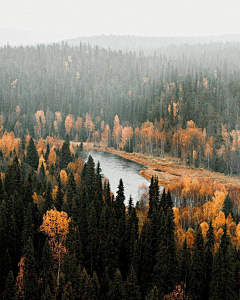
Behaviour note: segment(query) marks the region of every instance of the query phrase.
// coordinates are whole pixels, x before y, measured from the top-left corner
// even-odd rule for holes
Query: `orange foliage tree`
[[[67,213],[62,211],[60,212],[55,209],[53,210],[48,210],[44,216],[43,217],[43,222],[41,226],[40,227],[40,231],[44,233],[48,236],[49,242],[52,252],[53,260],[55,263],[55,267],[57,270],[57,282],[59,286],[59,277],[61,269],[61,265],[63,260],[64,254],[66,252],[65,243],[69,230],[69,223],[71,222],[71,218],[68,217]]]

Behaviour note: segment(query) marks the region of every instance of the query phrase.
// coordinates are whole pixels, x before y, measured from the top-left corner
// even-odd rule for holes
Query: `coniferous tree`
[[[54,286],[53,269],[53,265],[51,249],[49,243],[48,239],[46,239],[44,244],[41,262],[41,267],[42,271],[41,273],[42,277],[41,286],[41,291],[45,293],[49,294],[49,292],[46,292],[48,288],[49,290],[51,295],[53,294],[54,290]]]
[[[67,166],[72,160],[70,149],[70,143],[68,139],[68,137],[64,142],[61,150],[61,154],[60,169],[65,169]]]
[[[230,213],[233,217],[233,203],[229,195],[229,193],[225,198],[223,207],[222,211],[224,212],[225,216],[226,219]]]
[[[196,232],[195,238],[194,241],[192,259],[192,263],[190,271],[190,287],[191,295],[192,299],[201,300],[199,299],[204,299],[204,289],[203,289],[205,281],[204,275],[204,262],[205,258],[204,243],[201,226],[199,226]]]
[[[189,290],[190,271],[190,267],[191,257],[190,249],[188,248],[186,238],[185,239],[183,244],[182,253],[181,251],[180,266],[180,281],[185,283],[184,284],[186,285],[186,289]]]
[[[53,298],[49,285],[47,285],[47,287],[43,294],[42,295],[41,300],[53,300]]]
[[[208,299],[210,295],[210,285],[212,277],[212,267],[214,256],[214,244],[215,242],[214,229],[212,225],[212,221],[210,221],[209,228],[207,232],[206,238],[205,251],[204,271],[205,277],[205,282],[204,287],[205,293],[204,295],[205,299]]]
[[[82,179],[85,185],[87,190],[88,198],[89,202],[94,201],[95,192],[96,186],[96,175],[95,170],[94,163],[93,159],[91,155],[89,155],[87,163],[84,166],[82,173]]]
[[[171,208],[168,208],[163,230],[163,234],[159,244],[159,248],[157,254],[156,260],[156,264],[154,268],[154,280],[155,284],[158,288],[160,295],[165,296],[163,295],[167,294],[175,287],[178,273],[178,268],[177,253],[175,237],[174,230],[175,232],[175,226],[173,218],[173,213]]]
[[[124,290],[122,278],[122,275],[119,269],[118,268],[114,274],[114,277],[112,283],[111,281],[109,290],[108,297],[107,299],[124,300],[126,299],[126,295]]]
[[[24,295],[26,299],[38,299],[38,285],[37,280],[36,263],[34,249],[33,244],[31,238],[29,238],[27,244],[25,253],[24,257],[25,257],[24,267],[23,276],[23,289]]]
[[[5,285],[5,289],[3,295],[3,300],[15,300],[16,298],[15,299],[16,290],[16,286],[13,273],[14,272],[10,271],[6,280]]]
[[[126,297],[126,299],[131,300],[141,300],[141,295],[139,286],[138,286],[136,274],[133,268],[133,266],[130,270],[128,275],[124,286]]]
[[[20,167],[19,163],[18,158],[16,155],[12,162],[8,167],[5,174],[4,187],[4,189],[8,196],[14,192],[20,195],[21,195],[22,191],[22,176]]]
[[[38,153],[32,137],[31,137],[28,144],[27,148],[26,161],[34,170],[37,170],[39,161],[38,157]]]
[[[210,299],[213,300],[219,299],[228,300],[233,299],[233,300],[238,298],[236,294],[236,284],[234,276],[235,272],[235,267],[234,262],[235,256],[234,249],[232,245],[230,237],[227,234],[227,229],[225,225],[223,234],[219,248],[216,253],[213,261],[212,272],[212,278],[210,288]]]

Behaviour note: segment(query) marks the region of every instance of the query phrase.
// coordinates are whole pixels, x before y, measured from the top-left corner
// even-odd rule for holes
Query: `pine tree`
[[[44,215],[47,210],[53,209],[53,204],[52,193],[52,189],[51,184],[49,181],[46,188],[45,196],[45,200],[43,208],[43,213]]]
[[[46,238],[45,240],[41,262],[42,277],[41,286],[42,284],[41,290],[47,292],[45,291],[49,288],[51,295],[53,294],[54,290],[54,284],[53,271],[53,267],[52,254],[48,239]],[[49,294],[48,291],[47,294]]]
[[[156,286],[154,286],[154,287],[151,291],[150,296],[146,299],[149,300],[159,300],[159,295],[158,290]]]
[[[151,289],[152,288],[153,276],[154,259],[152,253],[152,240],[151,227],[149,223],[146,223],[143,227],[139,241],[139,253],[140,251],[139,266],[138,273],[139,283],[142,295],[145,297]]]
[[[49,285],[47,285],[47,287],[43,294],[41,298],[41,300],[53,300],[53,295],[52,297],[51,291]]]
[[[126,282],[124,286],[125,289],[126,299],[131,300],[141,300],[141,295],[139,286],[138,286],[136,274],[133,268],[133,266],[130,270],[126,280]]]
[[[212,277],[212,267],[214,256],[214,244],[215,242],[214,229],[212,225],[212,221],[210,221],[209,228],[207,232],[206,238],[205,251],[204,271],[205,277],[205,282],[204,287],[205,293],[204,295],[205,299],[209,299],[210,293],[210,285]]]
[[[3,295],[3,300],[15,300],[16,298],[15,299],[16,287],[13,273],[14,272],[10,271],[6,280],[5,285],[5,289]]]
[[[149,203],[148,218],[151,218],[153,213],[153,211],[156,207],[156,205],[154,195],[154,178],[152,175],[151,180],[151,182],[149,188]]]
[[[34,232],[34,228],[32,214],[32,210],[31,205],[29,202],[27,209],[27,210],[24,216],[24,223],[22,235],[23,239],[24,252],[26,249],[26,247],[28,243],[28,239],[31,238],[33,241]]]
[[[26,162],[35,170],[37,170],[39,161],[38,157],[38,153],[32,137],[31,137],[28,144],[27,149]]]
[[[184,284],[186,285],[186,289],[189,289],[190,272],[190,268],[191,256],[190,249],[188,248],[186,238],[185,239],[183,245],[182,252],[181,250],[180,265],[180,281],[185,283]]]
[[[115,210],[117,219],[120,221],[123,215],[125,215],[125,207],[124,203],[125,199],[124,191],[124,187],[122,179],[120,179],[118,187],[117,194],[115,202]]]
[[[61,158],[60,165],[60,169],[65,169],[67,166],[72,160],[70,149],[70,143],[68,139],[66,139],[63,144],[61,151]]]
[[[20,195],[22,194],[22,177],[21,170],[17,156],[15,156],[12,163],[9,165],[6,171],[5,176],[4,185],[4,189],[8,196],[12,195],[14,192]]]
[[[154,283],[158,288],[160,295],[164,296],[164,295],[169,293],[175,287],[176,283],[178,267],[175,236],[175,226],[173,218],[173,213],[171,208],[168,208],[166,217],[165,218],[165,222],[163,230],[163,234],[160,242],[158,251],[156,255],[156,264],[154,268]]]
[[[233,203],[228,193],[227,196],[225,198],[223,207],[222,211],[224,212],[225,216],[226,219],[230,213],[233,217]]]
[[[89,217],[88,228],[88,232],[89,234],[88,239],[87,260],[89,268],[90,274],[93,274],[94,270],[97,270],[98,268],[98,258],[99,240],[97,224],[96,212],[94,207],[92,204]]]
[[[115,300],[124,300],[126,299],[126,295],[124,290],[122,278],[122,275],[119,269],[118,268],[114,274],[114,278],[113,280],[110,284],[109,292],[108,295],[108,299],[110,300],[114,299]]]
[[[204,289],[203,289],[205,281],[204,274],[204,262],[205,258],[204,243],[201,226],[199,226],[196,232],[195,238],[194,241],[192,259],[192,263],[190,273],[190,287],[191,295],[192,299],[196,300],[200,299],[204,299]]]
[[[88,198],[89,202],[94,201],[95,194],[96,188],[96,179],[95,168],[93,159],[91,155],[89,155],[87,163],[84,166],[82,173],[82,179],[85,185],[87,190]]]
[[[26,299],[38,299],[38,286],[37,281],[36,264],[34,250],[33,244],[31,238],[29,238],[27,244],[25,253],[24,257],[26,258],[25,261],[23,275],[24,285],[23,292],[24,290],[24,295]]]
[[[233,300],[238,299],[236,292],[236,284],[234,276],[235,272],[235,263],[234,265],[235,254],[234,249],[232,245],[230,237],[227,234],[227,229],[225,225],[224,229],[224,233],[221,239],[221,242],[219,248],[216,253],[213,261],[212,272],[212,278],[210,288],[210,299],[215,300],[219,299],[228,300],[232,299]]]

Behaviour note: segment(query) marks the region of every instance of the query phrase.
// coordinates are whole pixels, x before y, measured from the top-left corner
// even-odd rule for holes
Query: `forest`
[[[1,172],[0,189],[0,290],[2,299],[70,299],[122,299],[238,299],[240,287],[240,225],[234,198],[239,199],[239,190],[227,191],[224,186],[214,184],[207,179],[196,189],[196,183],[184,178],[160,193],[157,177],[152,177],[147,197],[143,197],[134,207],[132,198],[125,199],[123,182],[121,178],[116,195],[111,192],[110,181],[102,177],[100,163],[95,164],[91,156],[83,163],[84,150],[81,146],[73,151],[67,139],[58,147],[42,142],[35,143],[32,137],[27,137],[21,140],[18,150],[9,151],[2,156],[2,164],[7,166],[5,172]],[[173,199],[176,195],[183,200],[183,205],[173,208]]]
[[[240,176],[240,96],[239,43],[219,43],[165,46],[152,53],[103,49],[84,44],[71,46],[64,42],[59,44],[18,47],[5,46],[0,49],[0,277],[0,298],[6,300],[65,300],[102,299],[106,300],[209,299],[238,299],[240,292],[240,186],[219,182],[207,177],[202,179],[179,176],[161,191],[158,177],[152,176],[148,192],[134,205],[134,198],[126,199],[124,193],[124,183],[121,179],[115,196],[111,190],[111,179],[104,178],[100,164],[86,155],[83,142],[99,148],[108,148],[160,158],[171,157],[177,165],[224,173],[230,178]]]
[[[194,167],[202,167],[231,175],[240,173],[239,158],[240,139],[239,134],[239,101],[240,97],[239,72],[239,48],[237,43],[216,43],[200,45],[170,46],[160,49],[157,54],[145,56],[143,51],[137,53],[106,50],[84,44],[73,47],[63,43],[50,45],[39,45],[35,47],[14,47],[6,46],[0,49],[0,133],[1,137],[5,131],[12,132],[19,138],[29,134],[36,139],[51,137],[66,138],[67,133],[72,140],[81,141],[90,141],[132,152],[133,151],[162,157],[167,153],[177,160]]]

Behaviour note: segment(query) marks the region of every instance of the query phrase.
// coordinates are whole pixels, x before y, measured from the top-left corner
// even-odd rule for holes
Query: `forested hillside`
[[[0,121],[1,137],[5,131],[13,131],[16,137],[29,134],[37,139],[49,136],[59,136],[64,139],[66,133],[74,140],[100,142],[107,147],[112,145],[119,149],[161,156],[168,153],[187,164],[208,168],[228,174],[239,174],[240,141],[239,132],[240,75],[239,71],[240,59],[239,43],[217,43],[198,45],[171,46],[160,49],[154,56],[146,56],[141,52],[137,54],[130,52],[125,54],[121,52],[95,48],[83,44],[73,47],[63,43],[45,46],[29,47],[5,47],[0,49]]]
[[[82,160],[83,147],[78,147],[75,153],[67,140],[59,148],[51,139],[47,145],[42,139],[36,144],[32,138],[22,139],[16,155],[16,150],[11,148],[14,142],[8,144],[7,152],[0,158],[3,169],[0,180],[0,295],[3,300],[37,299],[100,300],[125,300],[194,299],[238,299],[240,266],[240,226],[238,212],[232,198],[239,198],[239,190],[227,189],[222,185],[217,185],[207,179],[198,186],[185,178],[182,182],[171,186],[160,194],[157,177],[152,178],[147,197],[141,199],[134,208],[132,197],[125,199],[124,184],[121,179],[115,196],[110,190],[111,180],[103,180],[100,164],[95,165],[90,155],[85,165]],[[186,203],[178,208],[174,207],[172,198],[176,195]]]

